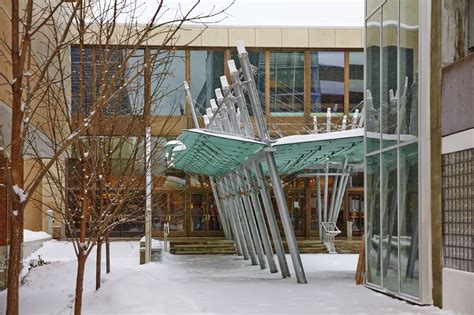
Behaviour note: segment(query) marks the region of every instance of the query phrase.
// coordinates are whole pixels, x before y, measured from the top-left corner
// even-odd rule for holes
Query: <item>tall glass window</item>
[[[404,0],[387,0],[376,10],[375,1],[367,1],[366,4],[375,7],[366,18],[366,91],[365,97],[366,121],[366,181],[365,188],[367,196],[366,209],[367,282],[372,286],[397,295],[407,295],[416,300],[420,297],[419,274],[419,214],[418,143],[417,133],[418,125],[418,90],[417,86],[418,40],[418,1]]]
[[[272,115],[303,115],[304,111],[304,52],[300,51],[294,51],[292,52],[271,52],[270,59],[270,111]]]
[[[220,77],[224,75],[224,50],[204,50],[202,51],[194,50],[191,51],[190,60],[191,85],[190,87],[192,95],[195,101],[196,110],[202,114],[206,114],[206,108],[210,106],[208,101],[211,99],[215,99],[215,89],[220,88],[221,86],[220,81]]]
[[[150,52],[151,70],[150,85],[151,115],[168,116],[181,116],[185,114],[185,94],[183,84],[185,80],[185,53],[183,50],[171,51],[160,51],[152,49]]]
[[[334,112],[338,112],[342,113],[344,110],[344,52],[311,52],[311,113],[326,112],[328,107]]]
[[[349,52],[349,111],[352,112],[357,108],[360,110],[364,96],[364,87],[363,89],[364,81],[364,52]]]

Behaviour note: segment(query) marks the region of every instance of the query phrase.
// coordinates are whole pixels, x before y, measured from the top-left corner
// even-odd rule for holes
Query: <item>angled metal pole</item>
[[[243,237],[245,241],[247,249],[252,265],[257,265],[258,263],[254,247],[251,236],[247,218],[239,195],[237,190],[235,184],[232,179],[226,178],[225,182],[227,187],[229,187],[230,191],[230,195],[232,202],[243,232]]]
[[[229,60],[227,63],[232,79],[233,88],[237,104],[240,111],[243,127],[244,135],[248,137],[254,137],[254,134],[250,117],[248,109],[245,100],[245,96],[240,78],[239,72],[235,64],[234,60]]]
[[[283,189],[276,166],[275,160],[273,154],[273,150],[269,148],[264,150],[270,177],[273,187],[281,219],[295,271],[298,283],[307,283],[293,227],[284,195]],[[248,94],[252,108],[257,124],[259,136],[262,141],[268,144],[270,143],[270,138],[265,123],[254,79],[248,54],[242,41],[237,41],[237,48],[240,61],[242,66],[243,74],[249,94]]]
[[[348,176],[346,176],[348,171],[348,158],[345,158],[341,172],[341,176],[339,182],[338,188],[335,200],[336,200],[335,207],[333,210],[330,223],[331,222],[337,223],[336,222],[340,211],[340,207],[342,204],[342,200],[344,197],[345,188],[345,184],[343,183],[347,183]]]
[[[326,161],[326,172],[324,184],[324,204],[323,221],[319,223],[321,224],[323,222],[327,222],[328,200],[328,185],[329,177],[328,179],[329,167],[329,163],[330,162]],[[324,231],[322,229],[323,235],[322,239],[325,240],[326,240],[326,235],[324,235]]]
[[[218,211],[219,216],[221,220],[221,223],[224,233],[226,239],[233,239],[229,230],[228,223],[225,213],[221,204],[221,200],[219,197],[218,191],[216,185],[215,180],[213,177],[209,177],[214,198]]]
[[[333,176],[333,180],[331,198],[330,205],[329,214],[328,217],[330,221],[332,218],[336,202],[336,196],[338,184],[339,176],[335,175],[337,176]]]
[[[253,160],[253,164],[256,174],[257,182],[260,189],[260,194],[262,198],[263,203],[273,242],[279,263],[283,278],[290,277],[290,274],[286,258],[284,249],[277,222],[274,212],[273,207],[268,189],[263,173],[260,163]]]
[[[222,93],[224,97],[224,105],[226,106],[228,115],[229,115],[230,123],[233,133],[240,134],[241,134],[240,124],[239,123],[237,117],[234,103],[233,98],[230,87],[227,80],[226,76],[221,76],[220,79],[221,84],[222,88]]]
[[[243,178],[237,173],[235,173],[235,177],[238,181],[237,185],[239,188],[239,190],[249,224],[250,230],[255,247],[257,255],[261,269],[265,269],[266,265],[263,250],[262,244],[258,230],[258,229],[251,203],[250,202],[248,191],[244,182]]]
[[[244,174],[247,179],[247,188],[250,193],[251,200],[257,221],[258,229],[260,234],[271,273],[278,272],[273,256],[273,252],[270,239],[263,214],[259,198],[255,188],[254,180],[248,168],[244,168]]]
[[[218,184],[220,189],[223,193],[224,199],[224,206],[229,214],[231,225],[233,229],[234,239],[237,246],[237,250],[244,256],[244,259],[248,260],[249,256],[248,251],[243,233],[238,215],[235,208],[233,206],[233,202],[231,202],[231,198],[226,188],[225,178],[222,178]]]
[[[320,180],[320,176],[316,176],[317,184],[316,188],[317,188],[316,194],[317,194],[316,198],[318,215],[318,219],[319,235],[319,239],[322,240],[322,224],[321,226],[322,218],[322,210],[321,193]]]
[[[187,82],[188,81],[184,81],[184,85],[187,98],[189,103],[193,121],[195,126],[195,128],[200,128],[195,108],[194,101],[193,101],[189,86]]]

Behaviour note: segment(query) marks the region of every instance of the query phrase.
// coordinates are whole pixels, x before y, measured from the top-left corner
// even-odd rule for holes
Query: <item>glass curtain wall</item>
[[[420,294],[419,238],[418,163],[418,95],[417,91],[418,67],[418,1],[400,0],[390,0],[382,2],[366,1],[366,9],[366,104],[366,185],[366,257],[367,285],[418,301]]]

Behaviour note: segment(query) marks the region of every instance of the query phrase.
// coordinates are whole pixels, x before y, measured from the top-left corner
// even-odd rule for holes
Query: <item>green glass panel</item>
[[[382,190],[381,199],[382,205],[381,209],[382,217],[382,257],[383,279],[383,286],[391,291],[398,292],[398,236],[397,185],[397,149],[395,149],[382,153]]]
[[[366,158],[366,170],[367,182],[366,186],[367,190],[367,221],[366,238],[367,260],[367,281],[372,284],[381,285],[380,260],[380,237],[381,239],[380,230],[380,155],[376,154]]]
[[[399,71],[400,89],[400,142],[412,140],[418,136],[418,78],[419,74],[418,65],[418,54],[419,50],[418,46],[419,32],[419,16],[418,11],[419,1],[407,0],[400,0],[400,67]]]
[[[381,33],[380,29],[381,19],[381,11],[379,10],[367,20],[366,31],[366,40],[367,44],[366,51],[366,88],[365,103],[366,121],[365,123],[367,132],[366,147],[367,153],[380,149],[380,51]]]
[[[400,260],[401,292],[415,297],[419,297],[419,216],[419,207],[418,198],[419,194],[418,187],[418,144],[414,143],[400,148]]]

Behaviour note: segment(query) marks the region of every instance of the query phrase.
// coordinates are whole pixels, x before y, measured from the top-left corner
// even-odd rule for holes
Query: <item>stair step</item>
[[[189,251],[182,251],[178,250],[176,251],[170,251],[171,254],[178,255],[235,255],[236,253],[236,251],[235,250],[231,251],[232,250],[226,251],[203,251],[199,250]]]

